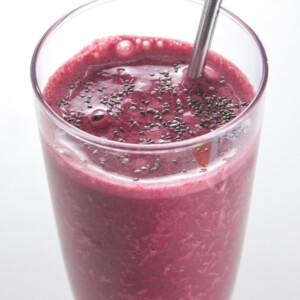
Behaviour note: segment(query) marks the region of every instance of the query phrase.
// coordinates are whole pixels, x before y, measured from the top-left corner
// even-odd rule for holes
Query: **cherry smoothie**
[[[77,139],[56,127],[48,127],[47,141],[42,137],[51,193],[66,264],[76,300],[222,300],[229,299],[239,260],[256,159],[257,137],[252,138],[251,146],[245,144],[252,129],[249,122],[225,136],[185,146],[186,142],[221,128],[238,116],[248,105],[254,96],[253,88],[243,74],[231,63],[216,53],[210,52],[203,76],[195,81],[186,77],[188,63],[191,53],[191,44],[167,39],[123,36],[98,40],[89,45],[62,66],[50,79],[44,91],[44,96],[49,106],[67,123],[76,128],[101,139],[102,147],[95,143]],[[133,144],[139,146],[133,152]]]

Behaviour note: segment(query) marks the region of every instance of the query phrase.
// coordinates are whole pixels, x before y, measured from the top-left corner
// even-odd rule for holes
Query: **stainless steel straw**
[[[205,0],[205,2],[202,13],[195,42],[194,44],[193,51],[191,59],[188,70],[188,78],[196,78],[201,76],[204,66],[205,66],[207,54],[211,44],[212,38],[218,15],[219,10],[222,0]]]

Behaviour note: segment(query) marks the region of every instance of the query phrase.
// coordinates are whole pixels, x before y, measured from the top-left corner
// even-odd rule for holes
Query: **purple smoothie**
[[[47,140],[42,140],[56,217],[67,268],[76,299],[81,300],[220,300],[229,299],[239,260],[256,158],[256,136],[250,146],[244,142],[248,140],[249,124],[234,130],[225,137],[183,147],[186,141],[218,129],[231,121],[245,109],[253,96],[253,89],[243,74],[231,63],[215,53],[210,53],[205,71],[201,79],[191,80],[186,79],[187,66],[191,52],[191,44],[164,39],[131,37],[125,36],[96,41],[64,64],[50,79],[44,91],[44,96],[51,108],[69,124],[94,136],[102,138],[103,146],[80,140],[56,128],[49,127]],[[140,150],[132,151],[132,144],[149,147],[148,151]],[[153,150],[156,144],[166,146],[175,142],[178,146]],[[119,148],[112,149],[106,146],[112,141],[118,142]]]

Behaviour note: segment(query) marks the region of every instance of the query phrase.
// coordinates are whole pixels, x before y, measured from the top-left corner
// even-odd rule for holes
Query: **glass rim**
[[[262,68],[260,83],[254,96],[247,107],[237,116],[233,120],[222,126],[212,131],[199,136],[181,141],[177,141],[161,144],[144,144],[124,143],[107,139],[93,135],[75,127],[54,112],[45,99],[42,91],[38,83],[37,74],[36,70],[38,61],[39,54],[42,50],[44,44],[50,35],[61,25],[75,14],[86,9],[90,8],[95,5],[100,5],[109,2],[113,2],[118,0],[93,0],[70,11],[60,18],[50,26],[42,36],[36,46],[33,53],[30,66],[30,71],[31,83],[38,102],[44,110],[51,118],[54,122],[71,135],[80,138],[86,142],[97,145],[118,150],[157,151],[161,151],[184,148],[209,142],[213,139],[222,135],[232,129],[252,111],[264,94],[268,78],[268,61],[266,53],[262,43],[256,33],[240,18],[226,8],[220,7],[220,13],[234,22],[247,32],[251,37],[259,52]],[[204,0],[182,0],[189,2],[204,3]]]

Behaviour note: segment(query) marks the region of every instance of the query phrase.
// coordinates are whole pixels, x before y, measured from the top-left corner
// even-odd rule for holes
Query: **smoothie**
[[[251,132],[251,121],[247,121],[224,137],[184,146],[185,142],[218,129],[231,121],[247,107],[254,94],[253,89],[243,74],[231,63],[216,53],[210,52],[203,76],[195,81],[186,78],[188,62],[191,54],[191,44],[167,39],[123,36],[98,40],[89,45],[62,66],[50,79],[44,91],[44,96],[49,106],[67,123],[78,129],[102,139],[102,146],[94,142],[76,139],[59,128],[48,126],[42,135],[43,146],[52,197],[66,265],[76,300],[229,300],[238,265],[252,184],[256,157],[257,135]],[[133,151],[132,144],[145,147]],[[116,142],[114,148],[108,146],[111,141]],[[178,143],[178,147],[164,147]]]

